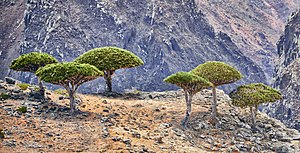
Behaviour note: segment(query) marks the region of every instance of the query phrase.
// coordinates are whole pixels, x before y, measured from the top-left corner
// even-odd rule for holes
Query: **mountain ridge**
[[[31,0],[26,2],[16,0],[14,4],[2,4],[4,8],[20,8],[17,10],[24,13],[24,18],[22,21],[20,15],[15,17],[19,22],[15,28],[23,31],[14,33],[16,38],[14,43],[5,43],[7,46],[1,49],[2,53],[1,59],[3,59],[1,65],[4,65],[0,78],[4,78],[7,74],[26,82],[35,82],[36,78],[32,74],[9,71],[8,67],[11,60],[17,55],[35,51],[42,51],[53,55],[60,61],[71,61],[81,54],[93,48],[103,46],[116,46],[130,50],[143,59],[146,64],[142,67],[117,71],[113,83],[113,87],[119,91],[126,89],[135,88],[146,91],[159,91],[173,89],[177,89],[173,86],[165,84],[162,80],[167,76],[178,71],[188,71],[200,64],[209,60],[216,60],[225,62],[236,68],[244,74],[245,78],[236,85],[250,83],[260,81],[268,84],[270,74],[264,71],[270,67],[262,67],[258,60],[248,55],[240,46],[236,44],[236,38],[232,34],[216,30],[210,23],[204,8],[198,5],[199,1],[190,0],[178,1],[170,1],[166,2],[162,1],[118,1],[114,2],[108,1],[61,1],[57,0],[53,1],[35,1]],[[104,84],[102,79],[87,85],[90,88],[81,92],[98,92],[102,90]],[[223,87],[228,93],[235,85]],[[4,25],[2,31],[9,31],[8,26]],[[1,42],[6,42],[6,35]],[[3,13],[3,17],[8,16]],[[0,21],[5,22],[4,18]]]

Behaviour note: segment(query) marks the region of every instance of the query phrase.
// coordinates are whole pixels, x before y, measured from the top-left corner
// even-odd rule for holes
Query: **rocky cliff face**
[[[143,1],[133,0],[104,1],[92,0],[87,1],[79,0],[31,0],[25,1],[18,0],[14,1],[5,1],[1,3],[1,7],[7,10],[17,9],[20,14],[12,15],[9,12],[0,14],[2,18],[1,22],[6,24],[1,26],[1,30],[5,32],[1,39],[5,46],[1,46],[2,59],[1,78],[8,74],[27,82],[34,82],[33,75],[26,73],[17,73],[8,71],[9,62],[18,55],[35,51],[39,51],[46,52],[53,55],[60,61],[71,61],[81,54],[95,47],[108,46],[116,46],[130,50],[143,59],[146,65],[136,68],[117,71],[114,81],[114,88],[117,89],[135,88],[148,91],[172,89],[175,87],[162,83],[163,78],[177,71],[188,71],[199,64],[209,60],[217,60],[226,62],[235,67],[243,73],[246,77],[239,83],[250,82],[267,82],[265,69],[254,56],[251,56],[242,46],[237,44],[237,39],[231,36],[224,31],[216,32],[207,19],[202,10],[206,9],[199,5],[200,1],[188,0],[176,1],[178,0],[165,1],[147,0]],[[104,84],[102,78],[89,85],[88,91],[101,91]],[[6,22],[8,16],[12,16],[11,22],[24,18],[16,25]],[[8,43],[11,38],[15,42]],[[263,23],[256,25],[261,27]]]
[[[283,30],[288,17],[294,9],[300,7],[300,0],[258,0],[230,1],[226,0],[212,1],[204,1],[202,0],[197,3],[207,16],[209,21],[217,31],[221,31],[227,33],[231,37],[233,41],[243,53],[257,63],[264,71],[268,78],[272,78],[273,70],[275,65],[274,58],[277,58],[276,49],[276,44]],[[267,79],[270,84],[272,79]]]
[[[299,58],[300,52],[300,11],[296,11],[298,12],[293,13],[290,18],[288,23],[285,28],[284,34],[281,37],[278,43],[278,51],[279,59],[278,64],[276,67],[276,72],[275,76],[276,80],[274,84],[276,88],[280,89],[284,96],[284,100],[270,105],[266,108],[268,113],[272,116],[277,118],[281,120],[288,125],[297,129],[300,130],[300,96],[299,98],[300,92],[300,62]]]

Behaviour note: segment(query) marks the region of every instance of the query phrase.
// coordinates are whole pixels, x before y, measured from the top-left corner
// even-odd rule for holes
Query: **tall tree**
[[[70,63],[62,63],[50,64],[37,70],[36,75],[42,79],[43,81],[54,84],[63,86],[68,92],[70,99],[70,103],[71,113],[75,112],[76,105],[74,96],[77,90],[80,85],[91,80],[95,79],[100,76],[103,76],[103,73],[94,66],[87,64],[81,64],[73,62],[68,62]]]
[[[192,99],[194,95],[198,92],[202,90],[213,86],[214,85],[205,79],[196,75],[192,74],[188,72],[179,72],[174,74],[173,74],[164,79],[165,82],[172,84],[174,84],[180,87],[184,90],[185,94],[185,99],[187,108],[186,109],[186,114],[183,120],[182,121],[182,125],[185,129],[188,121],[189,117],[191,113],[191,109]]]
[[[13,60],[11,65],[10,68],[16,71],[20,71],[27,72],[35,73],[40,67],[44,67],[45,65],[54,63],[58,63],[58,61],[52,56],[46,53],[36,52],[30,52],[32,53],[24,54]],[[40,93],[44,98],[45,92],[45,90],[42,82],[39,78],[38,80],[38,84],[40,89]]]
[[[85,63],[90,64],[95,66],[100,70],[104,72],[104,78],[106,81],[106,86],[105,90],[108,92],[112,92],[112,77],[116,70],[123,68],[127,68],[136,67],[144,64],[142,60],[134,54],[131,52],[124,49],[119,48],[115,47],[103,47],[101,48],[96,48],[89,51],[85,53],[76,59],[75,58],[75,62],[81,63]]]
[[[261,83],[255,83],[253,84],[243,85],[238,87],[236,90],[232,91],[229,95],[232,100],[233,105],[238,106],[243,108],[245,107],[250,107],[252,125],[253,129],[256,125],[256,119],[257,109],[259,105],[259,104],[273,102],[282,99],[282,94],[277,90]]]
[[[235,82],[243,77],[241,73],[239,71],[225,63],[217,61],[209,61],[202,64],[201,64],[190,72],[194,74],[204,78],[211,82],[213,84],[212,91],[213,98],[212,105],[212,124],[217,124],[217,100],[216,89],[217,87],[225,84],[229,84]]]

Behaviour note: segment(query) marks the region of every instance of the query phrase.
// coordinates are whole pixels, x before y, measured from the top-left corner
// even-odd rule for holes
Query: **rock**
[[[109,113],[109,110],[105,109],[104,108],[103,112]]]
[[[16,80],[10,77],[5,77],[5,80],[7,84],[15,84],[16,82]]]
[[[158,137],[154,139],[156,140],[155,141],[158,143],[165,143],[163,141],[163,137]]]
[[[275,149],[276,153],[291,153],[292,149],[290,147],[283,145],[279,146],[276,146],[276,151]]]
[[[109,135],[108,128],[106,127],[105,126],[102,130],[102,138],[106,138],[109,137],[110,133]]]
[[[5,140],[1,143],[5,146],[12,147],[16,147],[16,140]]]
[[[59,95],[59,100],[63,100],[65,97],[61,95],[60,97]]]
[[[114,141],[118,141],[123,140],[121,138],[117,137],[112,137],[113,142]]]
[[[162,123],[161,125],[160,123],[160,128],[165,129],[169,128],[173,125],[169,123]]]
[[[133,131],[132,134],[133,137],[136,138],[141,138],[141,134],[135,131]]]
[[[132,145],[131,144],[131,140],[129,139],[124,139],[123,142],[124,143],[128,146]]]

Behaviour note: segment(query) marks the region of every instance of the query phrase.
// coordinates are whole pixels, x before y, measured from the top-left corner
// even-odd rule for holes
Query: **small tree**
[[[281,99],[282,95],[279,91],[261,83],[255,83],[253,84],[243,85],[238,87],[238,88],[229,94],[230,98],[232,98],[232,101],[233,105],[238,106],[244,108],[244,107],[248,107],[250,108],[252,123],[253,129],[256,125],[256,117],[258,105],[263,103],[274,102]],[[255,109],[252,108],[254,107]]]
[[[106,86],[105,90],[108,92],[112,92],[112,76],[117,69],[125,68],[129,68],[139,66],[144,64],[142,60],[134,54],[129,51],[120,48],[114,47],[105,47],[101,48],[96,48],[89,51],[85,53],[76,59],[75,58],[75,62],[81,63],[85,63],[90,64],[95,66],[100,70],[104,72],[104,78],[106,81]]]
[[[63,86],[68,92],[70,99],[70,106],[72,114],[75,111],[76,105],[75,101],[74,96],[79,86],[84,83],[91,80],[95,79],[100,76],[103,76],[103,72],[100,71],[95,67],[91,65],[87,64],[81,64],[73,62],[68,62],[70,63],[62,63],[50,64],[37,70],[36,74],[41,80],[54,84]]]
[[[58,63],[58,61],[52,56],[46,53],[34,52],[30,52],[32,53],[24,54],[13,60],[11,65],[10,68],[16,71],[20,71],[27,72],[35,73],[40,67],[44,67],[45,65],[54,63]],[[39,79],[38,80],[38,84],[40,89],[40,93],[44,98],[45,89],[44,89],[42,81]]]
[[[216,124],[217,122],[217,104],[216,89],[217,87],[225,84],[229,84],[235,82],[243,77],[241,73],[239,71],[223,62],[213,61],[209,61],[202,64],[201,64],[190,72],[194,74],[204,78],[211,82],[213,84],[212,91],[213,98],[212,105],[212,124]]]
[[[208,88],[213,86],[214,85],[205,79],[196,75],[192,74],[188,72],[179,72],[174,74],[173,74],[164,79],[165,82],[172,84],[174,84],[180,87],[184,90],[185,94],[186,106],[187,106],[186,110],[186,114],[184,119],[182,121],[182,125],[185,129],[191,112],[191,108],[192,98],[195,94],[203,89]]]

